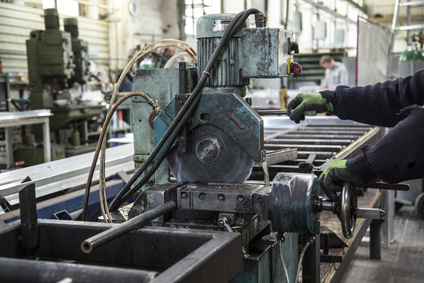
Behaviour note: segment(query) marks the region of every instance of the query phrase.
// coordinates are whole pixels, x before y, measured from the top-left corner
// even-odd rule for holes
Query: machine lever
[[[404,191],[408,191],[410,188],[409,184],[401,183],[397,183],[391,184],[393,183],[380,182],[376,182],[376,188],[386,190],[395,190]]]
[[[229,232],[234,232],[230,225],[229,224],[230,220],[229,217],[225,216],[220,216],[218,220],[218,226],[222,228],[223,228]],[[245,248],[242,245],[242,250],[244,257],[248,257],[249,256]]]
[[[384,219],[385,215],[385,211],[381,209],[375,208],[357,208],[356,210],[356,214],[357,218],[379,219]]]

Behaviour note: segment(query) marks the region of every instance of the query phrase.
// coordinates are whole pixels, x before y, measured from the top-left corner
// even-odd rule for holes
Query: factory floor
[[[364,241],[360,244],[352,262],[344,276],[342,282],[345,283],[370,282],[379,283],[392,283],[405,282],[409,283],[424,282],[424,270],[423,266],[424,260],[424,220],[418,217],[413,206],[403,206],[395,215],[394,228],[395,226],[395,241],[391,244],[390,248],[381,248],[381,260],[369,260],[369,243]]]

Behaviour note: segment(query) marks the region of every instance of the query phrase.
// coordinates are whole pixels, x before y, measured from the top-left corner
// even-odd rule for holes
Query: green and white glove
[[[321,187],[330,200],[335,201],[337,200],[337,192],[342,191],[344,182],[349,182],[362,187],[362,181],[360,177],[354,174],[347,169],[346,164],[347,160],[343,159],[341,160],[336,160],[332,162],[324,172],[320,175],[319,180],[321,184]]]
[[[287,107],[288,115],[290,119],[297,123],[305,119],[305,111],[315,111],[318,113],[322,113],[328,111],[334,111],[333,106],[331,102],[327,102],[325,98],[324,99],[320,93],[298,93],[295,98],[291,100]]]

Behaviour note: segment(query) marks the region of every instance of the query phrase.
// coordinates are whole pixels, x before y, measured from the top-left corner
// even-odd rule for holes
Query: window
[[[57,8],[59,14],[62,14],[70,16],[77,17],[80,15],[80,9],[79,5],[77,1],[69,0],[43,0],[43,9],[52,8]]]
[[[196,25],[197,19],[207,14],[216,13],[221,13],[221,1],[205,0],[185,0],[185,35],[194,35],[195,37],[196,31]]]

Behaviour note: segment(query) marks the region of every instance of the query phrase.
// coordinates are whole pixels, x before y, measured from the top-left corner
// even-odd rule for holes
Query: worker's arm
[[[392,129],[374,146],[368,146],[366,145],[361,148],[363,153],[356,157],[347,161],[347,167],[353,174],[361,176],[363,184],[376,177],[380,178],[384,181],[391,183],[395,183],[407,180],[420,178],[424,178],[424,107],[415,105],[403,110],[407,116]]]
[[[412,76],[407,77],[363,87],[354,87],[338,86],[335,91],[325,91],[321,92],[322,97],[326,99],[328,103],[331,103],[334,108],[332,112],[342,119],[348,119],[374,125],[392,127],[406,117],[401,114],[401,110],[414,104],[423,105],[424,97],[424,70],[419,70]]]
[[[336,201],[338,193],[342,190],[344,182],[349,182],[354,184],[359,187],[372,187],[377,179],[381,179],[386,182],[393,183],[414,179],[424,178],[424,127],[421,126],[424,119],[424,107],[420,106],[413,106],[404,110],[408,116],[397,125],[374,146],[368,146],[366,145],[361,148],[363,153],[355,158],[347,160],[336,160],[332,162],[320,176],[320,181],[323,189],[326,194],[331,200]]]

